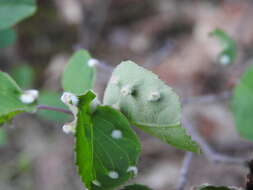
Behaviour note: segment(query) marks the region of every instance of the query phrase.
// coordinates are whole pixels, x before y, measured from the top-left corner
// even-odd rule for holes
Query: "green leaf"
[[[131,177],[133,177],[134,173],[132,169],[136,166],[138,160],[140,149],[140,145],[137,137],[133,130],[132,130],[128,121],[120,112],[108,106],[98,106],[93,114],[91,112],[90,105],[95,96],[90,90],[89,92],[84,95],[79,97],[76,131],[76,163],[82,180],[89,190],[110,190],[119,186],[125,182]],[[128,170],[130,166],[133,168],[128,171]]]
[[[178,148],[195,152],[200,152],[200,148],[186,133],[185,129],[181,127],[180,123],[181,113],[179,98],[171,88],[158,78],[158,76],[130,61],[127,61],[120,64],[114,71],[105,92],[104,99],[104,104],[112,106],[117,108],[130,120],[132,124],[140,128],[146,132],[161,139],[161,140]]]
[[[223,50],[219,53],[218,60],[219,63],[225,65],[231,64],[236,59],[237,51],[236,42],[226,33],[223,30],[219,29],[215,29],[209,34],[212,36],[213,36],[217,37],[222,46]]]
[[[243,190],[242,188],[227,186],[215,186],[207,184],[204,184],[193,188],[193,190]]]
[[[32,67],[26,64],[23,64],[19,66],[14,68],[11,72],[11,75],[13,78],[22,89],[27,89],[32,87],[35,77],[34,71]]]
[[[64,91],[73,93],[74,94],[79,95],[83,94],[88,90],[92,89],[95,77],[95,69],[93,66],[89,66],[89,60],[91,60],[91,57],[88,52],[84,50],[81,50],[77,52],[71,57],[69,62],[66,66],[63,75],[62,80],[62,84]]]
[[[122,190],[152,190],[148,187],[143,185],[137,184],[132,184],[134,185],[129,185],[124,187]]]
[[[75,149],[76,153],[76,164],[78,167],[79,174],[81,178],[81,179],[88,189],[91,189],[92,181],[94,178],[94,171],[93,166],[94,168],[93,153],[94,149],[93,144],[93,123],[92,125],[91,115],[89,114],[90,104],[95,97],[94,93],[89,92],[79,98],[79,107],[78,105],[79,110],[77,115],[76,134],[75,133],[76,141]]]
[[[0,30],[4,29],[9,28],[22,20],[32,15],[36,10],[36,5],[35,0],[1,0],[0,3]]]
[[[0,71],[0,125],[8,121],[13,118],[16,114],[23,112],[32,112],[36,110],[36,105],[35,103],[31,104],[25,104],[21,102],[20,97],[22,93],[21,89],[18,86],[12,78],[6,73]]]
[[[0,30],[0,48],[3,48],[7,47],[16,41],[16,33],[13,29],[9,28],[9,29]]]
[[[60,94],[56,92],[42,91],[38,99],[38,104],[43,105],[45,105],[60,108],[67,109],[67,106],[66,106],[62,103],[60,99],[61,95]],[[42,118],[51,121],[61,122],[65,122],[69,120],[70,118],[69,116],[63,113],[58,112],[49,110],[40,110],[36,113]]]
[[[252,128],[253,118],[253,65],[251,65],[245,72],[242,76],[238,85],[234,88],[232,100],[232,108],[235,120],[236,126],[237,131],[239,132],[241,136],[249,140],[253,141],[253,132]]]

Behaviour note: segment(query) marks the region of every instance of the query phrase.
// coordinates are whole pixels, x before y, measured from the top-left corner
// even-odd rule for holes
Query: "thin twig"
[[[202,151],[205,155],[209,161],[216,163],[221,163],[234,164],[245,165],[245,164],[247,160],[245,159],[239,158],[235,158],[225,155],[215,152],[209,145],[198,133],[192,124],[184,119],[182,122],[183,125],[188,131],[194,140],[198,143],[202,150]]]
[[[106,62],[100,61],[99,60],[97,67],[99,67],[108,71],[111,72],[113,71],[114,67],[110,65],[105,63]]]
[[[189,172],[190,165],[193,158],[193,153],[191,152],[186,152],[185,155],[183,162],[183,163],[180,173],[180,177],[178,185],[176,189],[179,190],[183,190],[188,180]]]
[[[45,105],[39,105],[38,104],[37,109],[45,110],[49,110],[59,112],[68,114],[72,115],[72,112],[66,109],[54,107],[49,106]]]
[[[215,94],[207,95],[196,97],[189,98],[182,101],[182,104],[186,104],[201,103],[211,103],[217,101],[222,101],[227,99],[231,97],[232,95],[233,94],[229,91],[224,91],[226,92],[223,92],[219,94]]]

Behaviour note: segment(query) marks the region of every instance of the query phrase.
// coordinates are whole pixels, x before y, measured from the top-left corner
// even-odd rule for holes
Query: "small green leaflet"
[[[41,105],[46,105],[59,108],[67,109],[67,105],[66,107],[60,100],[61,95],[58,92],[42,91],[38,99],[38,103]],[[66,114],[58,112],[47,110],[40,110],[36,113],[42,118],[50,121],[61,122],[65,122],[69,120],[71,118],[66,115]]]
[[[215,186],[207,184],[204,184],[193,188],[193,190],[244,190],[241,188],[226,186]]]
[[[9,28],[22,20],[32,15],[36,10],[36,4],[35,0],[1,0],[0,3],[0,30],[4,29]]]
[[[20,88],[24,89],[28,89],[32,87],[35,79],[35,74],[33,68],[27,64],[22,64],[12,69],[10,74],[20,87]]]
[[[92,185],[92,181],[95,179],[94,175],[94,158],[93,151],[94,153],[93,141],[94,137],[93,136],[93,126],[91,118],[91,114],[89,113],[90,105],[95,96],[92,92],[89,92],[84,95],[79,97],[79,103],[78,108],[79,110],[77,114],[76,133],[75,132],[76,142],[75,148],[76,154],[76,163],[81,179],[89,190],[90,190]]]
[[[125,116],[118,111],[108,106],[98,106],[93,114],[90,109],[92,100],[95,98],[95,94],[89,91],[86,94],[79,97],[76,131],[75,138],[76,136],[76,145],[75,149],[76,153],[76,164],[82,180],[89,190],[111,190],[121,185],[134,175],[135,171],[135,167],[137,163],[140,151],[140,145],[137,136],[131,128],[129,123]]]
[[[253,118],[253,65],[251,65],[245,72],[241,78],[239,84],[234,88],[232,100],[232,108],[235,120],[236,126],[237,131],[239,132],[241,136],[249,140],[253,141],[253,132],[252,128]]]
[[[223,50],[219,53],[218,61],[220,64],[227,65],[231,64],[236,58],[237,52],[236,42],[226,33],[223,30],[219,29],[215,29],[209,34],[212,36],[213,36],[217,37],[222,46]]]
[[[92,89],[95,78],[95,70],[94,66],[89,66],[89,62],[91,59],[91,57],[87,51],[83,50],[80,50],[77,52],[71,57],[69,62],[66,66],[63,75],[62,80],[62,84],[64,91],[73,93],[74,94],[79,95],[83,94],[88,90]]]
[[[36,108],[35,103],[31,104],[25,104],[20,101],[20,97],[22,93],[21,89],[18,86],[12,78],[6,73],[0,71],[0,125],[10,120],[11,119],[17,114],[21,112],[32,112],[36,110]]]
[[[148,187],[140,184],[132,184],[134,185],[129,185],[124,187],[122,190],[152,190]]]
[[[187,135],[185,129],[181,127],[180,121],[181,115],[181,111],[179,97],[173,92],[171,88],[158,78],[158,76],[130,61],[126,61],[117,66],[113,73],[104,95],[104,104],[107,105],[118,108],[129,120],[132,124],[140,128],[146,132],[161,139],[161,140],[178,148],[199,153],[201,148]]]
[[[16,38],[16,33],[13,29],[9,28],[9,29],[0,30],[0,48],[4,48],[9,46],[10,45],[15,42]]]

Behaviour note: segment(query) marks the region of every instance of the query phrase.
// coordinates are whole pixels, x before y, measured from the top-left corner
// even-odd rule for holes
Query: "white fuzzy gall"
[[[25,94],[22,94],[20,97],[21,102],[25,104],[30,104],[34,102],[34,100],[33,96]]]
[[[64,92],[62,96],[61,97],[61,101],[65,104],[71,104],[77,106],[79,99],[78,101],[78,97],[73,94],[69,92]]]
[[[27,90],[23,92],[23,93],[20,97],[21,102],[25,104],[30,104],[34,102],[38,97],[39,96],[39,92],[37,90],[33,89],[29,90]]]
[[[113,179],[118,179],[119,178],[119,174],[115,171],[110,171],[108,174],[109,177]]]
[[[93,67],[99,64],[99,61],[97,59],[91,58],[90,60],[89,58],[88,65],[89,67]]]
[[[63,125],[62,129],[65,134],[73,134],[75,131],[75,127],[71,124],[68,123],[68,124]]]
[[[112,138],[117,139],[123,138],[122,137],[122,132],[119,130],[113,130],[111,134]]]
[[[156,91],[152,92],[151,92],[148,97],[148,101],[158,101],[161,97],[160,93]]]
[[[120,91],[123,96],[131,95],[133,92],[133,88],[129,85],[125,85],[127,86],[123,86],[121,90],[122,91]]]
[[[96,110],[97,106],[101,105],[101,103],[98,99],[96,96],[95,99],[94,98],[90,105],[91,112],[94,113]]]
[[[27,90],[24,92],[33,96],[33,97],[37,99],[39,95],[39,91],[34,89],[29,89],[31,90]]]
[[[92,183],[97,186],[100,187],[101,187],[101,183],[97,180],[93,180]]]
[[[135,166],[129,166],[127,170],[127,172],[133,172],[134,176],[137,176],[138,172],[138,168]]]
[[[230,57],[227,55],[225,54],[221,56],[219,60],[222,65],[228,65],[231,61]]]

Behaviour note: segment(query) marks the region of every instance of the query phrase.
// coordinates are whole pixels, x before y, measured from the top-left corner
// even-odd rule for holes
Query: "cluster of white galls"
[[[110,177],[112,179],[118,179],[120,177],[118,172],[114,171],[109,171],[108,173],[108,177]],[[130,172],[134,174],[135,177],[138,173],[138,170],[136,166],[129,166],[126,171],[126,172]],[[102,186],[100,182],[97,180],[93,180],[92,183],[97,186],[101,187]]]
[[[121,86],[120,92],[122,96],[126,96],[131,95],[134,93],[135,87],[132,85],[126,84],[128,85],[126,85],[122,87]],[[149,95],[148,93],[147,100],[151,102],[155,102],[159,100],[160,100],[161,96],[160,92],[158,91],[151,91]],[[110,79],[110,83],[114,85],[119,86],[120,82],[120,80],[118,76],[112,76],[111,81]],[[114,108],[118,108],[118,105],[115,104]]]
[[[74,116],[74,120],[72,122],[66,123],[63,125],[62,129],[64,133],[69,134],[74,133],[76,125],[77,117],[78,108],[77,108],[79,100],[78,97],[73,94],[69,92],[64,92],[62,96],[61,97],[61,101],[66,105],[67,105],[73,114]]]
[[[39,94],[38,90],[32,89],[28,90],[26,90],[21,94],[20,99],[22,103],[26,104],[30,104],[36,101],[39,95]]]
[[[64,124],[62,128],[63,132],[67,134],[70,134],[75,133],[75,132],[77,117],[78,108],[77,108],[79,100],[77,96],[72,93],[68,92],[64,92],[62,96],[61,97],[61,101],[68,106],[71,111],[72,112],[74,116],[74,120],[72,122]],[[101,104],[100,103],[96,96],[96,98],[91,102],[91,112],[93,112],[95,111],[97,106]]]
[[[227,65],[231,63],[231,59],[229,55],[225,54],[224,54],[220,56],[219,61],[222,65]]]

